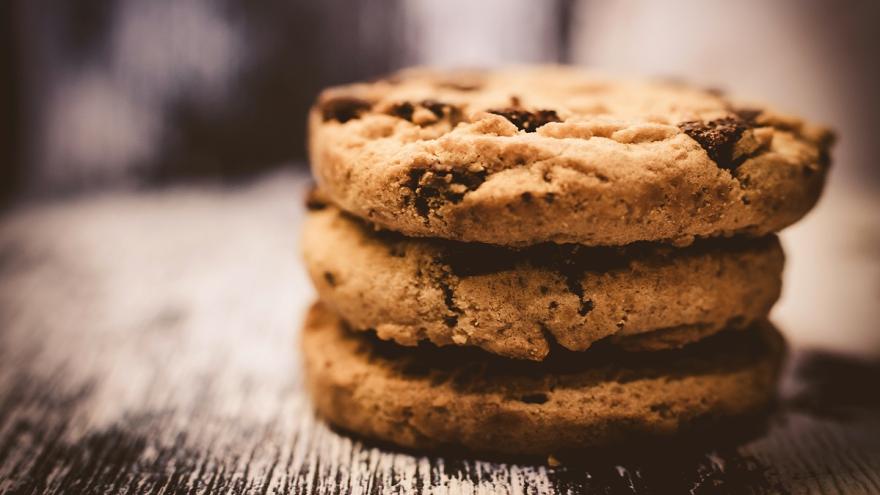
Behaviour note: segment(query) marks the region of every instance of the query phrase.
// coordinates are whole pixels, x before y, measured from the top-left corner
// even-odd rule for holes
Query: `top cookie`
[[[830,131],[763,108],[739,105],[717,92],[670,82],[644,82],[609,79],[574,68],[540,67],[488,72],[442,73],[423,69],[405,71],[379,81],[329,88],[320,95],[310,114],[310,147],[313,172],[322,189],[340,207],[381,226],[411,236],[427,236],[514,246],[550,242],[592,245],[622,245],[638,241],[663,241],[685,246],[698,237],[739,234],[762,235],[779,230],[801,218],[818,200],[829,163]]]

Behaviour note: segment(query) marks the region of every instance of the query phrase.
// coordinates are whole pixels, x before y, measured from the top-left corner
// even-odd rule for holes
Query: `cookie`
[[[473,345],[506,357],[536,360],[545,358],[553,341],[570,350],[583,351],[602,338],[632,350],[650,350],[681,346],[727,327],[743,327],[767,314],[779,295],[784,258],[776,236],[753,239],[702,240],[685,249],[648,243],[619,247],[588,247],[548,243],[520,249],[434,239],[410,238],[388,231],[378,231],[335,207],[314,200],[306,217],[302,245],[306,267],[322,300],[356,329],[373,329],[381,337],[411,347],[426,339],[437,345]]]
[[[314,177],[337,206],[381,226],[408,235],[517,246],[549,242],[591,245],[623,245],[639,241],[661,241],[685,246],[697,238],[741,234],[759,236],[778,231],[802,217],[817,201],[825,179],[833,136],[828,130],[762,107],[740,105],[722,94],[671,82],[646,82],[608,79],[570,67],[537,67],[488,72],[452,73],[411,70],[374,82],[330,88],[322,92],[310,113],[310,156]]]
[[[368,333],[348,332],[342,321],[320,303],[309,310],[302,337],[306,371],[306,383],[318,413],[334,425],[369,438],[424,450],[457,447],[484,453],[545,456],[585,448],[624,443],[640,438],[664,437],[724,423],[727,419],[762,411],[772,399],[784,346],[779,333],[767,322],[758,323],[746,331],[724,332],[679,350],[638,353],[618,352],[613,347],[595,348],[583,353],[556,352],[543,363],[503,359],[475,349],[423,347],[412,350],[373,338]]]

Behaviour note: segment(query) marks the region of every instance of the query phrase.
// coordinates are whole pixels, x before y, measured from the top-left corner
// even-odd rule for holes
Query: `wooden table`
[[[118,193],[19,208],[5,215],[0,226],[0,492],[5,493],[445,493],[715,493],[880,493],[880,367],[877,362],[800,349],[795,338],[795,358],[783,384],[781,405],[765,433],[742,444],[688,453],[671,444],[664,455],[626,462],[611,457],[582,466],[547,467],[537,464],[510,464],[415,455],[373,447],[331,431],[314,418],[300,383],[300,360],[296,345],[298,325],[313,294],[298,260],[297,234],[306,177],[287,173],[234,189],[202,186],[143,193]],[[865,260],[873,271],[878,258],[872,255]]]

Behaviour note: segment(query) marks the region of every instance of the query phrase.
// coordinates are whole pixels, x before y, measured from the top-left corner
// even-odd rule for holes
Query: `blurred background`
[[[874,122],[880,106],[880,68],[874,51],[879,44],[880,3],[870,0],[844,2],[784,1],[705,2],[697,0],[635,1],[427,0],[388,0],[342,1],[269,0],[255,3],[232,0],[83,0],[61,3],[48,0],[12,0],[3,2],[3,66],[7,119],[12,131],[3,133],[3,195],[7,197],[73,193],[118,184],[151,184],[192,177],[235,179],[291,163],[304,164],[304,116],[317,91],[324,86],[370,78],[407,65],[482,66],[540,62],[574,63],[619,73],[679,77],[750,98],[771,101],[778,107],[833,125],[840,133],[834,179],[880,187],[880,170],[872,161]]]
[[[677,77],[754,100],[772,102],[775,107],[833,126],[839,133],[830,185],[818,210],[784,236],[789,255],[785,297],[777,310],[780,319],[799,332],[806,343],[880,353],[880,223],[880,168],[874,164],[876,117],[880,112],[880,68],[875,51],[880,44],[880,3],[872,0],[837,1],[755,0],[735,2],[621,0],[613,3],[594,0],[360,0],[266,0],[254,3],[235,0],[80,0],[72,3],[47,0],[8,0],[2,3],[2,76],[4,127],[0,144],[0,200],[6,209],[109,191],[159,189],[181,183],[244,184],[277,169],[306,171],[305,115],[320,87],[374,77],[406,65],[495,66],[517,63],[570,63],[622,74]]]

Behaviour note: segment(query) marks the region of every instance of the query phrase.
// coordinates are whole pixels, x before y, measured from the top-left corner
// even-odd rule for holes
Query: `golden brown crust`
[[[683,346],[729,326],[743,327],[766,316],[779,295],[784,257],[776,237],[699,242],[688,248],[640,245],[623,248],[585,248],[577,246],[543,245],[519,250],[430,239],[412,239],[388,232],[376,232],[367,225],[327,204],[307,214],[302,246],[306,266],[322,300],[358,330],[375,329],[379,336],[411,347],[426,339],[438,345],[471,345],[511,358],[542,360],[554,341],[571,350],[584,350],[600,339],[609,338],[629,350],[649,350]]]
[[[698,237],[744,234],[759,236],[780,230],[803,216],[816,202],[824,182],[832,137],[828,130],[764,109],[746,109],[718,94],[675,84],[610,80],[572,68],[544,67],[450,76],[427,71],[409,71],[379,82],[332,88],[322,93],[310,116],[310,155],[315,178],[333,201],[347,211],[404,234],[508,245],[528,245],[547,241],[600,245],[622,245],[637,241],[669,241],[683,246]]]
[[[308,387],[318,413],[333,424],[365,436],[410,448],[433,449],[455,446],[481,452],[546,456],[574,449],[617,444],[644,436],[665,436],[688,430],[696,425],[761,411],[772,399],[784,347],[777,330],[763,322],[744,332],[726,332],[678,351],[631,354],[595,349],[586,352],[598,355],[588,360],[577,354],[558,355],[541,364],[493,357],[475,349],[406,349],[371,338],[367,334],[348,332],[339,318],[319,304],[309,311],[302,337]]]

